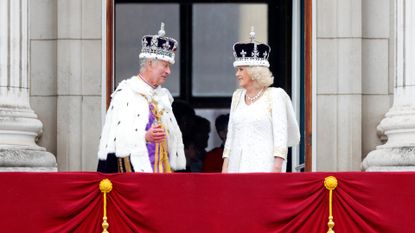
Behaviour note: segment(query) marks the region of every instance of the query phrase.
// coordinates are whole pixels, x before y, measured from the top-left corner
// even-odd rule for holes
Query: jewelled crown
[[[161,27],[159,31],[158,30],[158,35],[147,35],[143,36],[142,41],[142,48],[138,58],[153,58],[163,60],[173,64],[175,63],[175,52],[177,48],[177,41],[174,39],[169,37],[165,37],[164,23],[161,23]]]
[[[234,67],[241,66],[261,66],[268,67],[270,66],[268,60],[271,48],[267,44],[259,42],[255,40],[255,34],[254,29],[255,28],[251,27],[250,38],[250,43],[245,43],[239,42],[235,43],[233,47],[235,60],[233,64]]]

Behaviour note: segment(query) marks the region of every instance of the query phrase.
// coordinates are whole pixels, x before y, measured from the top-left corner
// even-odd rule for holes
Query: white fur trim
[[[167,140],[169,156],[170,165],[173,170],[182,170],[186,168],[186,159],[184,153],[184,147],[182,139],[182,134],[180,130],[174,115],[172,109],[171,105],[173,101],[173,98],[168,90],[164,88],[160,88],[156,90],[156,94],[154,97],[158,103],[159,110],[163,109],[163,114],[161,120],[164,126],[168,129]]]
[[[117,157],[124,157],[130,155],[132,165],[136,172],[152,172],[151,164],[149,160],[148,153],[144,138],[145,134],[145,128],[148,122],[149,110],[148,101],[152,98],[157,101],[159,105],[159,109],[164,111],[162,118],[162,122],[165,126],[168,132],[168,149],[171,167],[175,170],[185,169],[186,161],[184,154],[184,148],[182,140],[182,136],[176,120],[172,111],[171,105],[173,98],[167,89],[159,87],[154,90],[137,77],[133,76],[132,78],[122,81],[112,95],[112,99],[110,107],[107,113],[105,123],[102,131],[98,154],[98,158],[102,160],[106,159],[108,153],[115,153]]]
[[[243,60],[238,60],[234,61],[233,65],[234,67],[243,66],[260,66],[269,67],[270,65],[268,61],[267,60],[263,60],[245,59],[241,59]]]
[[[172,57],[164,55],[156,54],[152,53],[148,53],[142,52],[139,56],[140,60],[142,58],[157,59],[166,61],[172,64],[176,63],[175,62],[175,56],[173,53]]]

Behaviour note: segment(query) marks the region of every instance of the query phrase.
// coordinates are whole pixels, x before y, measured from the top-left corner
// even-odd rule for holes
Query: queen
[[[268,59],[271,49],[267,44],[259,42],[255,40],[255,33],[253,27],[250,36],[250,42],[246,43],[241,42],[235,43],[233,47],[235,60],[233,64],[236,70],[235,75],[240,87],[233,93],[228,128],[228,132],[223,154],[223,173],[266,172],[278,172],[285,171],[285,162],[287,158],[288,147],[298,144],[300,137],[299,130],[290,98],[283,89],[271,87],[274,78],[269,68],[270,65]]]

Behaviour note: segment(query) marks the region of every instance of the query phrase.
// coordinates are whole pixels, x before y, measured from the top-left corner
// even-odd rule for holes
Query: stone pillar
[[[96,171],[97,165],[97,155],[99,139],[101,131],[101,49],[102,3],[107,2],[100,0],[58,0],[57,5],[57,117],[57,158],[60,171]]]
[[[362,137],[362,17],[362,0],[317,0],[316,51],[316,109],[316,162],[316,171],[345,171],[360,170]]]
[[[415,2],[412,0],[397,0],[395,3],[395,62],[395,69],[394,100],[392,108],[386,113],[384,118],[377,128],[380,134],[386,135],[387,141],[384,145],[378,146],[375,151],[370,152],[364,160],[362,165],[364,170],[369,171],[415,171],[415,46],[412,41],[415,41]]]
[[[1,0],[0,3],[0,104],[0,171],[56,171],[57,169],[55,156],[36,144],[35,140],[42,131],[42,123],[38,120],[37,116],[31,108],[29,102],[30,88],[28,84],[29,63],[28,62],[29,53],[28,42],[28,0],[14,1],[16,0]]]

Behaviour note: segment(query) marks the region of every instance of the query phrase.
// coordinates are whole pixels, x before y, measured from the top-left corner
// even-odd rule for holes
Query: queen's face
[[[238,81],[239,81],[239,85],[241,88],[245,88],[245,89],[251,85],[253,85],[253,81],[254,82],[250,76],[249,75],[247,71],[247,66],[238,66],[237,68],[236,66],[236,71],[235,75]]]

